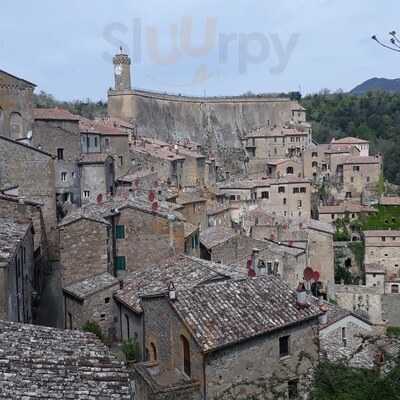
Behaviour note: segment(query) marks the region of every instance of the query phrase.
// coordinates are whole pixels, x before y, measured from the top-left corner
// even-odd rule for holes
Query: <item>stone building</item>
[[[23,140],[31,138],[33,118],[32,111],[33,105],[33,93],[36,85],[28,81],[13,75],[0,69],[0,136],[4,136],[16,140]]]
[[[2,186],[2,182],[8,182],[18,187],[18,195],[31,201],[41,204],[42,213],[49,245],[49,255],[54,258],[58,258],[58,239],[56,233],[57,220],[56,215],[55,167],[55,161],[52,155],[43,151],[19,142],[0,136],[0,186]]]
[[[79,162],[81,189],[81,203],[84,204],[99,202],[115,192],[115,166],[113,157],[105,153],[86,153],[81,155]]]
[[[365,247],[365,264],[372,264],[382,266],[385,273],[385,292],[390,293],[400,293],[400,231],[390,230],[363,231]]]
[[[269,240],[257,240],[237,233],[231,229],[219,226],[208,229],[200,234],[200,244],[201,258],[228,265],[234,265],[243,269],[251,269],[255,275],[260,275],[271,274],[279,276],[288,283],[290,287],[297,287],[298,283],[303,279],[303,273],[307,265],[308,267],[306,249]]]
[[[143,312],[141,296],[146,294],[157,293],[161,291],[166,292],[171,282],[180,287],[186,287],[191,288],[198,284],[208,284],[209,282],[244,277],[247,275],[245,270],[242,271],[225,266],[182,254],[168,259],[164,259],[150,268],[146,268],[127,274],[123,282],[123,286],[115,293],[114,297],[116,304],[115,318],[116,335],[119,340],[135,339],[140,347],[141,361],[150,360],[157,358],[150,343],[145,342],[145,334],[143,322]]]
[[[185,246],[185,254],[190,255],[188,256],[200,257],[200,252],[199,227],[186,222],[184,224]]]
[[[231,208],[229,204],[223,205],[225,204],[216,204],[211,207],[207,207],[208,227],[219,226],[232,227],[231,214]]]
[[[307,261],[307,265],[319,273],[319,283],[321,286],[320,290],[325,292],[328,297],[334,298],[334,293],[333,289],[334,281],[334,261],[335,257],[333,240],[334,230],[331,225],[311,219],[279,217],[266,212],[259,207],[244,214],[242,221],[242,226],[247,235],[259,240],[269,239],[284,245],[302,248],[306,253]]]
[[[81,281],[106,272],[113,273],[113,249],[112,226],[110,222],[105,219],[101,213],[89,208],[82,208],[68,214],[60,223],[58,227],[60,239],[60,262],[62,269],[62,286],[65,287],[77,282]]]
[[[80,129],[81,151],[82,154],[87,154],[100,153],[109,155],[113,158],[115,166],[115,176],[119,177],[126,174],[131,167],[129,151],[129,145],[131,138],[131,134],[128,128],[121,126],[122,122],[118,123],[112,119],[107,118],[92,120],[80,117]]]
[[[356,147],[359,151],[360,158],[361,157],[368,157],[369,155],[369,141],[360,138],[354,137],[347,137],[339,139],[334,138],[332,139],[330,144],[331,144],[333,148],[339,149],[344,148],[351,146],[352,146]]]
[[[282,178],[288,176],[296,177],[301,178],[303,175],[303,168],[302,163],[292,159],[277,159],[275,160],[269,160],[266,164],[266,176],[272,178]]]
[[[325,206],[321,206],[318,208],[319,220],[326,223],[335,223],[336,220],[341,219],[348,219],[350,222],[357,219],[371,215],[377,212],[377,210],[371,207],[359,204],[346,201],[341,204],[337,205]]]
[[[242,140],[243,145],[249,158],[248,167],[250,173],[265,173],[266,160],[281,159],[296,157],[301,157],[302,153],[312,144],[312,138],[311,125],[303,121],[294,123],[288,123],[281,126],[269,126],[261,127],[247,133]]]
[[[374,328],[369,321],[362,317],[358,314],[345,309],[333,304],[324,302],[323,306],[326,314],[326,318],[321,318],[319,327],[320,349],[321,357],[333,362],[338,362],[349,359],[355,353],[356,353],[365,340],[365,336],[370,336],[375,333]]]
[[[107,271],[116,276],[120,276],[138,269],[149,267],[172,255],[184,253],[185,245],[184,217],[171,209],[164,203],[155,202],[151,203],[146,199],[137,197],[123,198],[118,197],[96,204],[89,204],[67,215],[60,225],[62,241],[63,265],[65,270],[66,266],[75,280],[68,279],[63,283],[66,285]],[[80,270],[80,260],[88,258],[84,268]]]
[[[176,204],[180,207],[176,209],[184,216],[187,221],[192,224],[200,227],[200,230],[204,230],[208,228],[207,209],[206,199],[201,193],[197,192],[181,192],[175,200]]]
[[[78,162],[80,158],[80,148],[79,117],[63,109],[54,108],[52,109],[34,109],[34,120],[33,133],[31,145],[55,156],[56,156],[55,167],[55,179],[57,203],[60,208],[66,201],[80,206],[80,176]],[[63,215],[62,210],[59,214]]]
[[[176,386],[178,391],[185,385],[199,383],[200,399],[220,399],[224,398],[249,399],[281,398],[292,399],[307,399],[314,368],[318,362],[318,326],[319,308],[312,306],[300,310],[296,304],[296,295],[278,278],[270,276],[250,279],[228,280],[196,286],[189,289],[175,285],[175,289],[141,296],[141,306],[143,310],[146,347],[155,355],[151,362],[140,364],[134,369],[139,399],[160,399],[163,392],[155,393],[153,388],[158,386],[165,390]]]
[[[32,309],[34,270],[33,237],[33,232],[32,223],[27,220],[19,220],[12,218],[8,218],[0,217],[0,314],[1,319],[10,321],[32,323]]]
[[[231,213],[232,218],[235,222],[239,223],[243,213],[258,207],[278,215],[288,217],[299,217],[310,218],[311,214],[311,182],[302,178],[288,177],[277,179],[263,177],[261,178],[252,178],[241,180],[219,185],[219,189],[230,199],[230,203],[233,209]]]
[[[72,284],[63,288],[65,309],[64,321],[66,329],[81,329],[88,322],[96,322],[101,329],[103,336],[112,338],[116,335],[114,333],[113,310],[113,294],[119,289],[120,285],[119,280],[107,272],[106,272]]]
[[[3,398],[12,400],[27,399],[49,399],[53,398],[64,399],[109,399],[132,400],[133,396],[128,371],[124,365],[113,356],[108,348],[93,334],[76,331],[62,330],[46,327],[0,321],[0,392]]]

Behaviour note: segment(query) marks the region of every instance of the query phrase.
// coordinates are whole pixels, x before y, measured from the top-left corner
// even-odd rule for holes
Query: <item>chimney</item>
[[[252,262],[252,268],[255,272],[259,272],[257,270],[258,261],[259,257],[259,252],[261,251],[257,248],[253,248],[252,251],[252,258],[251,256]]]
[[[176,290],[173,282],[171,281],[169,284],[168,288],[168,292],[170,301],[175,301],[177,296],[176,295]]]
[[[298,307],[301,308],[305,308],[307,305],[306,299],[307,295],[305,287],[303,282],[300,282],[296,290],[296,302]]]
[[[26,213],[25,202],[23,198],[21,198],[18,200],[17,209],[18,213],[24,216],[25,216]]]
[[[319,320],[320,325],[324,325],[327,324],[328,320],[328,316],[327,314],[328,310],[328,306],[325,304],[321,304],[319,307],[319,308],[322,313],[322,315],[320,315]]]

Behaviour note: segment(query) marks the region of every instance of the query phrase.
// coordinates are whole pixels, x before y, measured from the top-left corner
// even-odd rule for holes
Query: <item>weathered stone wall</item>
[[[57,222],[56,217],[55,167],[53,158],[47,154],[34,149],[28,146],[8,140],[0,136],[0,185],[3,181],[8,182],[19,186],[19,195],[33,201],[43,204],[42,209],[49,245],[49,251],[52,258],[58,257],[58,243],[56,231]]]
[[[200,230],[204,230],[207,229],[208,225],[206,202],[201,202],[189,203],[181,206],[184,208],[179,209],[179,212],[185,217],[186,221],[195,226],[200,226]]]
[[[145,354],[144,348],[143,327],[143,314],[138,314],[134,312],[123,304],[115,300],[114,311],[114,331],[116,332],[116,336],[117,340],[121,341],[125,341],[129,339],[136,339],[139,346],[139,350],[140,354],[139,360],[143,361],[143,358]]]
[[[383,242],[381,237],[371,238],[366,238],[365,245],[365,264],[377,263],[383,266],[388,280],[393,280],[400,277],[400,237],[392,237],[388,236]]]
[[[78,161],[80,157],[80,137],[78,121],[46,121],[36,120],[33,127],[32,145],[37,148],[39,147],[52,155],[57,156],[57,149],[63,149],[63,160],[57,159],[55,163],[56,189],[58,193],[72,193],[73,202],[80,205],[80,185]],[[66,181],[61,179],[61,173],[66,173]]]
[[[112,338],[115,336],[114,319],[114,304],[113,295],[119,287],[118,281],[115,285],[97,292],[89,297],[85,298],[83,302],[76,299],[76,298],[64,293],[65,303],[65,327],[68,329],[81,329],[88,321],[97,323],[100,327],[104,336]],[[68,325],[70,324],[69,313],[71,314],[72,322],[72,327]]]
[[[228,400],[232,399],[243,400],[252,399],[257,400],[288,399],[288,381],[298,380],[298,386],[299,398],[306,398],[311,386],[313,371],[318,362],[318,338],[316,337],[317,325],[309,322],[262,337],[219,351],[208,356],[206,365],[207,387],[207,398],[214,400]],[[290,334],[290,357],[279,358],[279,337]]]
[[[120,215],[115,216],[114,225],[125,225],[125,239],[116,239],[116,256],[126,256],[126,272],[130,272],[150,266],[164,261],[166,257],[176,254],[183,254],[184,250],[184,227],[183,222],[177,221],[171,223],[168,219],[149,212],[145,212],[128,207],[120,210]],[[123,274],[124,270],[119,272]]]
[[[27,133],[32,129],[33,116],[32,113],[33,93],[34,87],[28,85],[21,81],[2,72],[0,72],[0,135],[15,139],[25,138]],[[18,115],[17,119],[13,119],[12,115]],[[21,122],[16,124],[15,122]]]
[[[400,294],[383,294],[382,297],[382,318],[386,321],[388,326],[400,326],[400,312],[399,314],[400,306]]]
[[[334,242],[334,254],[335,264],[344,267],[348,268],[353,275],[361,275],[362,267],[356,257],[350,246],[351,242]]]
[[[363,336],[372,334],[374,330],[372,326],[352,316],[348,316],[325,328],[320,331],[320,350],[322,357],[326,358],[330,361],[337,362],[349,358],[359,347],[363,341]]]
[[[130,156],[129,149],[129,139],[128,135],[111,135],[109,136],[102,136],[101,138],[103,151],[107,153],[111,154],[114,159],[115,169],[115,176],[119,177],[126,174],[129,170],[131,166]],[[106,141],[108,141],[109,145],[106,145]]]
[[[104,272],[111,272],[110,262],[112,261],[108,259],[108,254],[111,256],[110,246],[113,244],[108,234],[109,227],[104,224],[87,220],[88,219],[81,219],[73,223],[59,227],[60,237],[60,262],[62,266],[62,281],[63,287]]]

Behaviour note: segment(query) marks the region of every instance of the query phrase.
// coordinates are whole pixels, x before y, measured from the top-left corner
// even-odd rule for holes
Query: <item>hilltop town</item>
[[[355,137],[334,138],[328,143],[316,143],[306,109],[294,98],[266,96],[199,98],[134,90],[131,80],[131,59],[122,51],[113,58],[115,86],[108,90],[108,116],[90,119],[61,108],[36,108],[32,102],[36,84],[14,75],[12,71],[0,71],[0,393],[2,399],[129,399],[142,400],[309,399],[315,372],[322,362],[341,362],[344,366],[388,372],[399,349],[400,305],[400,197],[386,195],[382,154],[372,154],[369,141]]]

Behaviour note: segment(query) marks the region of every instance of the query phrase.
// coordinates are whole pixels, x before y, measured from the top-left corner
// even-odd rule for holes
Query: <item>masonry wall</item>
[[[128,173],[131,166],[130,158],[129,145],[129,135],[112,135],[108,136],[102,136],[101,138],[103,151],[110,154],[113,156],[115,165],[115,175],[117,178]],[[106,140],[108,139],[109,146],[106,145]]]
[[[80,157],[80,138],[78,121],[46,121],[36,120],[33,129],[32,145],[36,148],[40,146],[45,151],[57,157],[57,149],[63,149],[64,156],[63,160],[56,159],[55,163],[55,167],[56,187],[57,193],[71,193],[72,201],[79,205],[80,203],[80,185],[78,161]],[[66,179],[64,182],[61,178],[61,173],[66,173]]]
[[[400,237],[391,237],[387,236],[385,243],[381,237],[373,238],[367,238],[365,244],[365,264],[377,263],[383,266],[388,280],[393,280],[400,277]]]
[[[111,238],[108,234],[109,228],[104,224],[83,219],[81,219],[76,222],[63,226],[59,228],[60,236],[60,262],[62,266],[62,284],[64,287],[87,278],[106,272],[111,272],[111,257],[112,253],[111,249],[112,243]]]
[[[26,146],[10,141],[8,141],[0,137],[0,182],[7,181],[19,186],[19,195],[33,201],[43,204],[42,209],[49,246],[49,253],[52,258],[58,258],[58,245],[56,229],[56,202],[55,179],[55,171],[54,160],[46,154],[36,151]]]
[[[33,100],[33,88],[14,78],[0,72],[0,135],[15,139],[25,138],[28,131],[32,130],[33,114],[32,116]],[[18,130],[12,123],[12,114],[16,113],[19,114],[21,123],[18,127]]]
[[[374,332],[373,327],[366,323],[352,316],[348,316],[325,328],[320,331],[320,348],[321,356],[333,362],[337,362],[349,358],[352,354],[356,352],[359,347],[363,342],[363,336],[370,335]],[[343,328],[345,331],[345,337],[343,337]]]
[[[399,311],[400,307],[400,294],[383,294],[382,297],[382,318],[387,322],[387,326],[395,326],[400,327],[400,315]]]
[[[288,399],[288,381],[298,380],[299,398],[307,398],[311,385],[313,372],[318,362],[318,352],[317,323],[308,322],[300,325],[230,347],[225,350],[218,351],[209,355],[206,362],[207,390],[207,398],[213,400],[223,400],[234,399],[240,400]],[[290,334],[290,356],[279,359],[279,337]]]
[[[69,325],[69,312],[72,318],[72,329],[77,329],[80,330],[88,321],[97,323],[100,327],[104,336],[112,338],[115,337],[114,316],[113,294],[119,287],[119,282],[117,284],[102,290],[84,299],[83,302],[76,299],[76,298],[64,293],[65,305],[65,326],[67,329],[71,329]]]
[[[336,300],[338,305],[350,311],[359,313],[370,320],[372,324],[382,324],[383,320],[382,315],[382,310],[381,293],[379,288],[368,288],[364,286],[348,285],[335,285],[336,293]]]
[[[145,212],[128,207],[120,210],[120,215],[116,216],[114,220],[115,225],[125,225],[125,239],[116,239],[116,256],[124,256],[126,259],[126,271],[117,271],[121,274],[138,270],[162,262],[169,256],[176,254],[183,254],[184,250],[184,227],[183,222],[177,221],[173,222],[169,222],[167,218],[159,216],[151,212]]]
[[[189,203],[182,205],[183,208],[179,209],[179,212],[185,217],[186,221],[195,226],[200,226],[200,230],[207,230],[208,226],[207,210],[206,201],[201,202],[197,202]]]
[[[343,191],[352,193],[352,197],[356,197],[360,196],[366,186],[371,185],[369,186],[376,185],[379,181],[381,171],[381,167],[380,163],[372,164],[345,164],[343,167],[343,182],[344,186]],[[358,171],[354,171],[353,168],[355,166],[359,166],[360,170]]]

